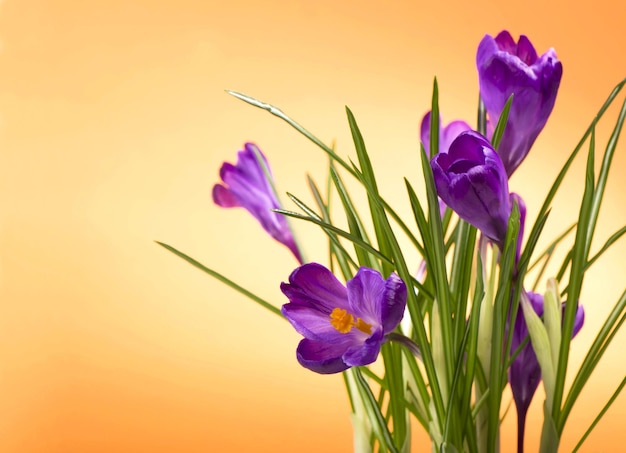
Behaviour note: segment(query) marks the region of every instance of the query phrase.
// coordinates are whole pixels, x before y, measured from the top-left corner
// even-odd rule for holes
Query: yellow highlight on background
[[[231,88],[277,105],[344,156],[355,156],[343,105],[354,111],[373,159],[382,193],[411,218],[402,177],[419,184],[418,127],[429,106],[433,76],[438,77],[442,118],[474,121],[478,96],[474,54],[481,37],[504,29],[528,35],[540,54],[553,45],[565,69],[554,113],[526,161],[511,180],[511,189],[525,197],[531,221],[557,173],[612,88],[626,75],[625,6],[606,0],[583,3],[532,1],[526,3],[374,1],[123,1],[3,0],[0,15],[0,451],[8,453],[52,452],[346,452],[353,448],[348,403],[341,376],[319,376],[300,367],[294,357],[299,337],[286,322],[183,262],[154,243],[153,239],[171,244],[279,306],[286,301],[278,288],[297,264],[287,249],[271,240],[245,211],[219,209],[211,203],[211,189],[222,161],[232,161],[245,141],[255,141],[270,159],[279,188],[310,200],[305,175],[324,184],[326,158],[315,146],[281,121],[224,93]],[[579,364],[602,321],[625,287],[624,239],[589,271],[581,299],[586,311],[586,326],[574,341],[571,364]],[[625,374],[623,351],[626,335],[619,333],[574,409],[566,428],[562,451],[570,451]],[[592,252],[626,222],[625,148],[619,144]],[[575,221],[583,182],[584,155],[579,157],[557,198],[545,234],[552,238]],[[621,452],[626,399],[621,395],[581,451]],[[326,262],[325,237],[311,225],[295,224],[310,260]],[[543,390],[539,389],[531,410],[526,444],[531,452],[538,446]],[[512,409],[504,421],[502,445],[515,445],[515,417]],[[598,143],[606,143],[618,107],[598,129]],[[415,427],[414,451],[429,451],[427,436]]]

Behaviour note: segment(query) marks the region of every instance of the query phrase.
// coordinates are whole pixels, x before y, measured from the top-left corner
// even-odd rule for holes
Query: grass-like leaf
[[[588,234],[585,243],[585,255],[588,256],[596,226],[599,212],[603,198],[606,185],[608,179],[608,175],[615,152],[618,140],[620,136],[626,117],[626,101],[623,102],[618,118],[607,145],[593,195],[590,211],[588,217]]]
[[[550,244],[528,268],[529,273],[543,258],[544,261],[542,266],[537,275],[534,283],[532,287],[532,291],[536,291],[538,285],[543,276],[556,248],[565,237],[575,228],[576,224],[574,223],[559,236],[554,240]]]
[[[316,224],[320,226],[324,229],[332,232],[347,239],[360,247],[376,256],[378,258],[388,263],[392,263],[391,259],[360,239],[349,233],[329,223],[327,223],[320,218],[285,210],[274,210],[274,212]]]
[[[612,339],[626,319],[626,291],[624,291],[595,338],[576,375],[561,411],[559,423],[562,429],[576,400],[580,394]]]
[[[397,447],[394,443],[386,421],[381,412],[376,399],[367,383],[360,372],[359,368],[352,368],[350,371],[354,376],[361,399],[362,400],[375,434],[380,443],[391,453],[400,453]]]
[[[576,453],[582,445],[588,436],[598,423],[615,400],[622,390],[626,384],[626,376],[625,376],[611,397],[591,424],[573,450],[573,453]]]
[[[372,193],[368,193],[368,200],[372,219],[379,249],[384,254],[388,256],[391,255],[391,249],[388,238],[385,233],[381,217],[385,213],[378,206],[375,200],[379,195],[378,189],[374,172],[363,138],[354,116],[348,107],[346,107],[347,116],[359,162],[363,180],[367,185]],[[393,265],[382,262],[383,274],[386,278],[393,270]]]
[[[358,213],[353,203],[349,194],[336,170],[331,166],[330,171],[332,180],[339,196],[348,222],[348,226],[351,233],[367,243],[371,243]],[[355,246],[355,251],[360,265],[380,270],[380,264],[376,261],[370,255],[366,253],[359,247]]]
[[[358,267],[353,259],[341,244],[337,235],[327,230],[324,230],[329,238],[329,261],[331,272],[334,272],[334,261],[336,261],[341,271],[343,276],[346,281],[353,277],[353,273],[350,268],[351,263],[354,267],[354,271]],[[325,202],[317,186],[310,176],[307,176],[308,183],[318,206],[322,214],[322,218],[327,224],[332,224],[328,202]],[[330,190],[327,191],[330,195]]]
[[[154,241],[159,245],[163,247],[202,271],[210,275],[230,287],[254,301],[271,312],[277,315],[283,319],[285,319],[279,309],[263,299],[246,289],[219,273],[205,266],[199,262],[169,245],[158,241]]]
[[[589,232],[589,221],[591,213],[595,187],[595,175],[594,171],[595,153],[595,128],[591,136],[585,176],[585,187],[577,225],[576,238],[572,252],[572,262],[569,281],[569,287],[564,316],[562,338],[560,346],[553,400],[552,417],[557,424],[557,429],[560,435],[562,431],[562,427],[559,422],[562,399],[568,362],[571,339],[579,297],[582,286],[584,274],[584,266],[587,260],[588,252],[586,245]]]
[[[539,221],[546,215],[550,208],[551,204],[574,160],[580,150],[587,139],[591,134],[599,120],[603,117],[607,110],[616,98],[626,84],[626,79],[624,79],[614,88],[594,118],[592,122],[570,155],[557,176],[540,209],[535,222],[530,232],[530,236],[534,235],[539,227]]]
[[[503,353],[504,336],[507,320],[514,268],[516,249],[516,244],[520,222],[520,215],[517,203],[515,203],[509,219],[506,237],[504,243],[504,249],[500,261],[500,275],[493,310],[493,319],[491,361],[489,377],[489,385],[490,391],[488,403],[488,436],[487,449],[488,453],[493,453],[497,451],[496,446],[499,430],[499,417],[502,395],[502,390],[504,378],[503,368],[504,360]],[[506,347],[504,351],[509,351]]]
[[[501,141],[503,135],[507,124],[509,113],[513,99],[514,95],[512,93],[507,100],[500,115],[498,122],[495,128],[491,141],[493,148],[497,150]]]

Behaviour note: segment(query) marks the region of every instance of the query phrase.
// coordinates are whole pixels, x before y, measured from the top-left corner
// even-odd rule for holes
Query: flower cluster
[[[516,43],[507,30],[494,37],[486,35],[479,44],[476,57],[480,95],[485,114],[480,132],[461,119],[444,125],[439,117],[438,140],[431,141],[431,111],[423,117],[420,129],[421,144],[429,159],[435,189],[439,198],[441,217],[448,207],[457,214],[473,241],[480,232],[481,254],[489,246],[493,252],[492,270],[498,268],[502,250],[516,250],[508,255],[512,269],[503,298],[507,318],[502,325],[502,334],[492,349],[490,334],[485,349],[491,357],[503,355],[511,361],[501,379],[509,381],[518,416],[518,452],[523,451],[524,426],[529,405],[542,378],[547,383],[545,351],[537,350],[539,342],[546,338],[561,338],[558,326],[554,335],[554,318],[544,321],[544,295],[526,290],[519,272],[527,206],[520,195],[510,191],[510,177],[525,159],[553,109],[562,74],[562,66],[552,48],[540,56],[524,34]],[[481,302],[486,308],[468,315],[464,304],[439,311],[438,305],[447,303],[446,291],[459,291],[458,276],[445,277],[446,251],[439,253],[441,263],[435,263],[428,247],[434,247],[434,239],[424,235],[424,225],[420,223],[420,208],[414,210],[423,240],[423,260],[417,272],[410,276],[405,268],[397,265],[403,258],[396,255],[391,259],[373,248],[364,247],[360,221],[350,212],[350,232],[341,235],[356,239],[358,262],[341,250],[331,249],[347,283],[342,284],[329,269],[315,262],[305,262],[284,214],[295,215],[281,210],[268,162],[256,144],[246,143],[238,155],[237,164],[224,163],[220,171],[222,182],[213,187],[213,201],[221,207],[243,207],[253,215],[270,236],[287,247],[300,264],[279,288],[288,300],[279,311],[302,337],[296,351],[297,360],[303,367],[321,374],[337,373],[371,364],[381,356],[398,364],[400,357],[386,358],[383,343],[395,340],[422,361],[422,347],[428,346],[431,359],[423,364],[432,386],[432,367],[448,367],[457,362],[451,344],[440,339],[447,323],[456,322],[455,342],[469,323],[485,323],[480,329],[490,329],[495,298]],[[584,311],[575,298],[568,301],[568,331],[573,339],[584,323]],[[441,418],[445,400],[432,389],[434,404],[421,402],[431,423]],[[429,317],[431,335],[415,333],[415,320],[422,321],[425,312]],[[515,205],[520,219],[517,237],[507,234]],[[328,215],[314,218],[338,244],[334,226],[324,224]],[[411,382],[403,373],[392,385],[403,394]],[[559,312],[560,295],[551,293],[550,313]],[[467,276],[477,274],[472,266],[486,266],[470,258],[464,271]],[[491,365],[479,351],[478,355],[486,380]],[[496,283],[481,272],[478,295],[484,286]],[[450,369],[437,368],[435,377],[451,378]],[[235,93],[237,97],[264,108],[268,105]],[[406,309],[412,307],[410,322],[400,324]],[[422,387],[412,391],[424,396],[429,391],[420,380]],[[465,367],[466,356],[460,348],[458,363]],[[346,193],[340,192],[345,206],[352,205]],[[377,229],[379,243],[389,239]],[[325,149],[338,162],[342,162],[329,147]],[[438,265],[445,270],[437,276],[432,276]],[[447,314],[450,320],[439,323],[439,316]],[[419,403],[405,406],[419,412]],[[398,420],[395,412],[392,416],[395,431]],[[553,336],[543,335],[544,324]],[[388,404],[397,412],[397,400]],[[391,393],[392,383],[381,387]],[[502,114],[509,101],[508,116]],[[439,149],[430,149],[436,141]],[[435,430],[433,439],[442,434]],[[463,368],[460,376],[470,372]],[[374,185],[363,183],[368,190]],[[317,194],[318,204],[324,205]]]

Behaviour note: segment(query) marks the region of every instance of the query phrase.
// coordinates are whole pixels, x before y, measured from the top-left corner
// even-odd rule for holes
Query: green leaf
[[[408,372],[403,374],[406,378],[407,382],[407,390],[411,392],[416,404],[414,414],[427,432],[428,429],[428,420],[427,407],[429,407],[431,398],[428,392],[427,385],[423,379],[422,374],[418,366],[416,357],[407,347],[402,350],[403,356],[403,368],[408,365]]]
[[[431,106],[430,125],[430,144],[429,142],[430,155],[433,156],[439,153],[439,139],[440,127],[439,120],[440,118],[438,100],[438,84],[435,76],[433,83],[433,90]]]
[[[468,298],[472,275],[472,270],[477,230],[467,222],[460,220],[456,229],[456,239],[455,246],[450,274],[450,286],[454,303],[454,310],[452,316],[455,318],[453,343],[457,349],[459,348],[466,329],[465,316],[467,309]]]
[[[347,239],[367,251],[371,253],[380,259],[385,261],[391,263],[391,259],[385,256],[371,246],[355,236],[328,223],[324,222],[321,218],[312,216],[305,215],[290,211],[282,210],[275,210],[273,211],[288,216],[313,223],[323,227],[324,230],[332,232]]]
[[[479,95],[478,105],[477,124],[477,131],[484,136],[486,136],[487,114],[486,109],[484,103]]]
[[[626,375],[621,382],[616,390],[589,427],[584,434],[573,450],[573,453],[576,453],[582,445],[588,436],[598,423],[615,400],[622,390],[626,384]]]
[[[530,236],[536,235],[536,231],[539,227],[539,222],[548,212],[553,199],[557,192],[563,180],[575,158],[585,142],[595,128],[597,122],[601,119],[622,89],[626,83],[626,79],[623,79],[612,91],[594,118],[591,124],[585,132],[559,173],[552,186],[537,216],[537,219],[531,230]]]
[[[498,150],[499,145],[500,143],[507,124],[509,113],[513,99],[513,94],[511,94],[507,100],[500,115],[498,122],[494,130],[491,142],[494,149]]]
[[[534,310],[526,294],[522,291],[521,300],[521,305],[525,322],[528,329],[533,349],[540,365],[541,371],[541,375],[546,393],[546,401],[547,407],[551,408],[553,402],[555,379],[555,363],[553,363],[549,336],[546,328],[539,317]]]
[[[451,384],[453,377],[453,371],[455,360],[455,349],[453,345],[453,334],[451,308],[450,288],[447,276],[444,239],[437,192],[430,162],[422,144],[420,153],[428,203],[428,222],[430,233],[431,259],[427,260],[428,271],[434,278],[438,302],[439,314],[441,322],[442,336],[446,369],[446,378],[447,386]],[[439,117],[437,80],[435,79],[433,86],[433,92],[431,110],[431,150],[438,150]]]
[[[331,177],[341,201],[347,219],[350,232],[357,237],[367,243],[371,243],[361,220],[348,192],[336,170],[331,165]],[[360,265],[380,270],[380,264],[361,248],[355,245],[355,251]]]
[[[548,282],[546,291],[544,295],[544,320],[549,342],[552,364],[555,367],[559,359],[559,347],[561,343],[561,302],[556,280],[552,277]]]
[[[391,247],[388,239],[384,231],[383,221],[380,217],[385,214],[378,206],[372,197],[378,196],[378,190],[373,168],[364,143],[362,136],[355,119],[350,109],[346,106],[346,111],[350,127],[362,174],[363,179],[372,193],[368,193],[368,200],[373,223],[379,249],[385,256],[391,256]],[[383,262],[383,274],[386,278],[393,270],[393,265]]]
[[[535,281],[532,287],[532,291],[536,291],[537,286],[542,278],[555,250],[558,245],[577,225],[574,223],[551,243],[528,268],[529,273],[541,260],[545,258],[544,262],[536,277]]]
[[[276,307],[244,288],[217,272],[203,265],[194,259],[183,253],[171,246],[161,242],[155,241],[159,245],[163,247],[186,261],[194,266],[244,295],[283,319],[285,319],[282,314],[279,308]]]
[[[589,269],[593,263],[599,259],[605,251],[606,251],[622,236],[626,233],[626,226],[624,226],[611,236],[597,253],[590,259],[588,261],[585,266],[585,271]]]
[[[584,267],[585,272],[612,246],[618,239],[626,233],[626,226],[621,228],[609,238],[598,252],[590,259],[586,263]],[[568,292],[569,286],[566,286],[561,294],[562,296]]]
[[[503,355],[504,334],[507,323],[507,314],[509,310],[509,302],[516,250],[516,244],[520,222],[520,215],[517,203],[515,203],[510,216],[505,240],[503,253],[500,262],[500,270],[498,287],[494,303],[491,360],[489,383],[490,392],[488,404],[488,438],[487,449],[488,453],[495,453],[499,430],[499,416],[504,378]],[[514,323],[515,307],[512,307],[512,323]]]
[[[366,411],[367,417],[372,424],[372,427],[377,438],[381,444],[392,453],[399,453],[397,447],[394,443],[386,422],[381,412],[377,402],[369,386],[358,368],[352,368],[348,371],[353,374],[360,396]]]
[[[626,100],[622,106],[615,126],[607,145],[602,164],[598,177],[588,218],[587,234],[585,244],[585,256],[588,256],[597,221],[599,212],[603,198],[604,192],[608,178],[608,175],[619,137],[621,133],[626,117]]]
[[[572,264],[570,273],[568,297],[567,296],[562,332],[562,339],[559,352],[559,360],[557,368],[554,398],[553,410],[553,418],[557,423],[558,432],[562,433],[562,425],[560,421],[560,413],[569,356],[570,345],[578,302],[584,276],[584,268],[588,255],[588,250],[586,245],[589,228],[589,219],[591,214],[595,179],[594,175],[595,137],[595,128],[591,136],[585,179],[585,187],[577,225],[576,238],[572,252]]]
[[[469,332],[467,343],[466,361],[465,365],[466,371],[461,398],[459,405],[462,411],[460,419],[462,427],[470,423],[471,409],[472,385],[474,381],[478,359],[477,350],[478,340],[479,324],[480,320],[479,316],[484,298],[483,264],[480,253],[477,258],[477,272],[474,292],[468,326]],[[475,433],[475,428],[472,424],[471,431]],[[477,446],[474,442],[474,450],[477,450]],[[479,393],[478,387],[476,392]]]
[[[349,254],[341,244],[338,237],[330,231],[324,230],[329,238],[329,261],[331,272],[334,272],[333,264],[335,260],[339,266],[343,276],[346,281],[352,278],[354,274],[350,269],[350,265],[351,263],[356,271],[357,265]],[[325,203],[318,188],[310,176],[307,176],[308,183],[318,206],[322,214],[322,218],[327,224],[332,224],[329,209],[329,205]],[[330,198],[330,190],[328,190],[329,193],[328,198]]]
[[[561,411],[560,426],[564,426],[567,419],[574,404],[605,351],[608,346],[619,329],[626,319],[626,292],[625,290],[609,314],[606,320],[589,349],[580,367],[572,384],[568,395]]]
[[[539,453],[557,453],[560,440],[559,435],[551,415],[547,400],[543,405],[544,411],[544,420],[541,435],[540,448]]]

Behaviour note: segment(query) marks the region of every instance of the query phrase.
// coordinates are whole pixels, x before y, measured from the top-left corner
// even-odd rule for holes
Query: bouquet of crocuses
[[[578,370],[568,370],[569,345],[584,324],[583,306],[579,298],[586,271],[626,230],[623,226],[593,255],[591,246],[614,152],[626,115],[626,102],[621,110],[596,174],[595,128],[626,82],[615,87],[557,176],[533,224],[527,223],[523,194],[510,193],[508,180],[525,158],[552,111],[562,75],[562,65],[552,48],[540,57],[525,35],[516,42],[506,30],[494,37],[486,35],[479,44],[476,57],[480,95],[476,129],[462,120],[442,124],[435,79],[431,109],[421,123],[421,159],[427,199],[420,200],[412,185],[404,179],[413,218],[401,218],[381,193],[357,122],[348,108],[347,114],[357,158],[347,160],[277,108],[237,92],[228,93],[282,119],[322,149],[329,159],[329,178],[325,193],[309,178],[315,206],[308,205],[295,196],[288,194],[298,211],[286,210],[279,202],[269,164],[259,148],[250,142],[238,153],[237,164],[224,163],[219,173],[223,182],[213,187],[213,200],[221,207],[244,207],[274,239],[288,247],[300,264],[280,286],[285,298],[281,309],[167,244],[159,244],[288,321],[302,337],[295,354],[301,365],[319,374],[343,373],[351,404],[355,452],[409,452],[411,416],[430,434],[433,452],[499,452],[503,393],[509,384],[517,412],[517,452],[523,452],[526,413],[541,380],[545,389],[540,450],[556,453],[571,409],[626,316],[626,291],[622,294],[596,336]],[[577,222],[549,243],[543,252],[536,248],[550,213],[551,203],[573,161],[582,149],[588,150],[583,192]],[[317,224],[329,239],[329,258],[326,264],[308,262],[288,222],[295,219]],[[367,209],[357,206],[343,182],[346,177],[354,178],[367,195]],[[556,276],[544,276],[556,247],[565,247],[567,252]],[[420,254],[420,261],[409,263],[399,241],[400,234]],[[625,384],[626,376],[577,445],[577,450]],[[344,227],[333,220],[337,210],[330,208],[330,197],[337,197]],[[565,376],[573,372],[574,380],[566,392]],[[378,360],[382,366],[369,367]]]

